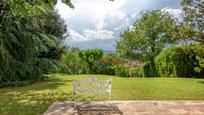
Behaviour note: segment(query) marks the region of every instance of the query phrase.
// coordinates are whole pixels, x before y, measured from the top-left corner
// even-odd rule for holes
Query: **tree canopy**
[[[64,45],[63,47],[62,41],[67,33],[67,28],[64,22],[60,17],[54,10],[51,5],[49,6],[45,6],[46,2],[39,0],[4,0],[0,2],[1,10],[0,16],[1,14],[0,21],[1,19],[0,26],[0,64],[5,66],[0,66],[0,87],[10,85],[16,85],[24,81],[34,81],[39,79],[43,79],[44,77],[45,69],[40,65],[45,65],[45,63],[50,66],[53,66],[53,62],[58,59],[63,51]],[[47,7],[46,11],[41,12],[38,8]]]
[[[193,35],[190,36],[191,39],[199,42],[204,43],[204,1],[202,0],[182,0],[182,3],[181,3],[183,11],[184,20],[183,23],[185,23],[185,26],[191,26],[191,27],[193,31]]]
[[[175,40],[173,36],[173,32],[175,27],[175,21],[173,17],[172,19],[172,16],[165,12],[159,11],[146,11],[142,16],[134,25],[133,27],[129,28],[124,32],[121,34],[121,38],[117,43],[117,50],[121,56],[123,56],[130,59],[135,59],[135,58],[142,61],[153,61],[154,57],[158,55],[161,50],[167,45],[174,42]]]

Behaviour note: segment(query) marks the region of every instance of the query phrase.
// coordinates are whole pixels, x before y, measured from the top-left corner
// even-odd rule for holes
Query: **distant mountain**
[[[104,53],[107,54],[114,54],[117,53],[113,50],[104,50]]]

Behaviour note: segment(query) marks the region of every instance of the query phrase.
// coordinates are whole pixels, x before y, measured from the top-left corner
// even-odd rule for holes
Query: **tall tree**
[[[121,56],[124,56],[128,58],[135,58],[142,61],[153,61],[154,57],[158,55],[161,50],[169,43],[173,43],[175,40],[173,36],[173,31],[175,27],[175,22],[173,18],[168,13],[159,11],[148,11],[143,14],[141,19],[140,19],[134,24],[133,28],[130,28],[121,34],[121,38],[117,43],[117,50]]]
[[[3,4],[8,4],[9,6],[9,10],[10,10],[12,15],[19,16],[25,16],[23,17],[38,15],[54,9],[55,4],[56,6],[57,0],[1,0],[5,3]],[[70,0],[63,0],[61,1],[69,6],[69,7],[74,8],[74,7]]]
[[[204,43],[204,1],[202,0],[182,0],[182,3],[181,3],[183,11],[184,21],[185,25],[186,25],[190,26],[189,25],[193,28],[193,36],[191,35],[190,36],[193,40],[203,43]],[[191,34],[192,34],[191,32],[190,35]]]
[[[50,63],[56,60],[54,59],[59,59],[60,55],[63,50],[62,40],[64,39],[66,33],[66,27],[64,23],[60,18],[61,17],[54,12],[52,12],[55,6],[58,0],[0,0],[0,64],[5,66],[0,66],[0,87],[6,85],[16,85],[16,82],[35,80],[40,79],[45,72],[42,65],[52,64]],[[74,8],[70,0],[62,0],[62,2],[68,5],[72,8]]]
[[[37,34],[41,36],[41,38],[43,38],[43,36],[41,33],[48,35],[49,38],[47,38],[41,39],[44,43],[43,47],[44,46],[47,46],[47,50],[43,51],[39,51],[39,56],[40,58],[44,58],[59,59],[61,54],[62,52],[63,54],[63,49],[64,49],[63,45],[63,41],[68,35],[68,30],[66,25],[63,19],[61,19],[59,13],[58,15],[56,11],[49,11],[48,13],[40,15],[41,16],[37,16],[34,18],[34,22],[35,24],[33,28],[32,28],[36,33]]]
[[[21,0],[4,0],[0,2],[1,9],[0,14],[1,15],[0,20],[1,20],[0,25],[0,64],[5,66],[0,66],[0,87],[4,85],[15,85],[17,82],[34,80],[41,79],[44,72],[42,68],[40,68],[39,64],[46,62],[50,63],[50,59],[56,59],[58,58],[62,48],[63,48],[62,43],[63,38],[66,32],[66,26],[60,18],[60,16],[53,12],[45,12],[35,13],[39,11],[35,9],[27,9],[23,10],[26,5],[31,5],[32,8],[38,4],[33,1],[33,5],[27,1]],[[14,9],[19,5],[21,5],[23,9],[15,9],[20,11],[15,13]],[[51,9],[53,8],[48,8]]]
[[[191,27],[191,32],[181,34],[181,35],[188,36],[191,40],[196,41],[199,43],[204,44],[204,1],[202,0],[182,0],[181,6],[182,5],[184,21],[182,22],[185,26],[184,27],[185,30],[187,27]],[[200,66],[196,68],[195,67],[196,72],[199,72],[204,69],[203,68],[204,56],[200,55],[201,56],[197,57],[200,64]],[[204,49],[203,45],[202,48],[203,49]]]
[[[149,62],[151,67],[153,68],[154,66],[154,58],[161,52],[164,47],[170,43],[173,43],[175,40],[173,36],[175,26],[175,22],[174,18],[166,12],[158,11],[148,11],[143,14],[142,15],[141,19],[140,19],[136,22],[132,28],[130,28],[121,34],[121,38],[117,43],[117,44],[116,48],[118,53],[123,57],[125,57],[131,59],[137,59],[144,62]]]

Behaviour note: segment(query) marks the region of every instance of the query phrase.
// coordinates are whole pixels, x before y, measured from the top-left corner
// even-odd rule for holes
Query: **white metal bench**
[[[87,78],[86,78],[82,80],[74,80],[73,83],[73,88],[74,108],[76,108],[77,102],[77,94],[109,94],[108,97],[108,102],[110,106],[111,92],[112,82],[111,78],[107,80],[100,80],[95,77],[89,77]]]

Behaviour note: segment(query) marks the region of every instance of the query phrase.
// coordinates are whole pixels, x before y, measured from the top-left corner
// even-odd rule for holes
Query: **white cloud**
[[[123,21],[126,17],[125,13],[119,10],[125,3],[123,0],[118,0],[115,2],[111,2],[102,0],[94,1],[85,0],[83,1],[73,1],[74,6],[75,4],[75,9],[73,10],[68,7],[59,1],[56,7],[56,8],[65,20],[67,20],[68,26],[69,26],[70,36],[71,39],[68,39],[68,42],[78,42],[85,41],[109,39],[114,39],[114,31],[111,31],[107,29],[110,24],[107,19],[107,17],[111,20],[118,22],[119,21]]]
[[[65,5],[59,1],[56,7],[61,15],[66,21],[67,25],[68,24],[70,36],[66,41],[67,44],[71,44],[78,47],[85,49],[86,48],[91,48],[96,47],[106,49],[114,49],[115,40],[119,37],[120,33],[124,30],[129,26],[133,25],[134,22],[139,18],[139,14],[142,10],[153,9],[161,9],[166,10],[174,13],[179,12],[175,9],[178,8],[179,0],[123,0],[115,0],[113,3],[108,0],[71,0],[75,6],[74,10]]]
[[[170,14],[179,19],[180,17],[181,19],[182,10],[180,9],[176,9],[165,7],[167,8],[163,8],[161,11],[170,13]]]
[[[113,39],[114,37],[114,32],[106,30],[95,30],[85,29],[83,33],[81,34],[80,34],[77,32],[73,30],[71,30],[69,31],[70,35],[69,40],[71,42],[77,42],[90,41],[95,40],[99,39],[97,40]]]
[[[71,39],[68,40],[73,41],[87,41],[89,39],[84,36],[80,34],[73,30],[69,30],[70,36]]]
[[[56,4],[55,9],[57,9],[57,10],[61,16],[62,18],[67,19],[68,19],[73,16],[73,12],[75,11],[68,6],[61,2],[61,0],[58,0],[57,2],[57,6]]]
[[[85,38],[89,38],[89,40],[98,39],[102,40],[105,39],[110,39],[114,38],[114,32],[106,30],[93,30],[88,29],[84,30],[85,33],[83,34],[87,37]]]

